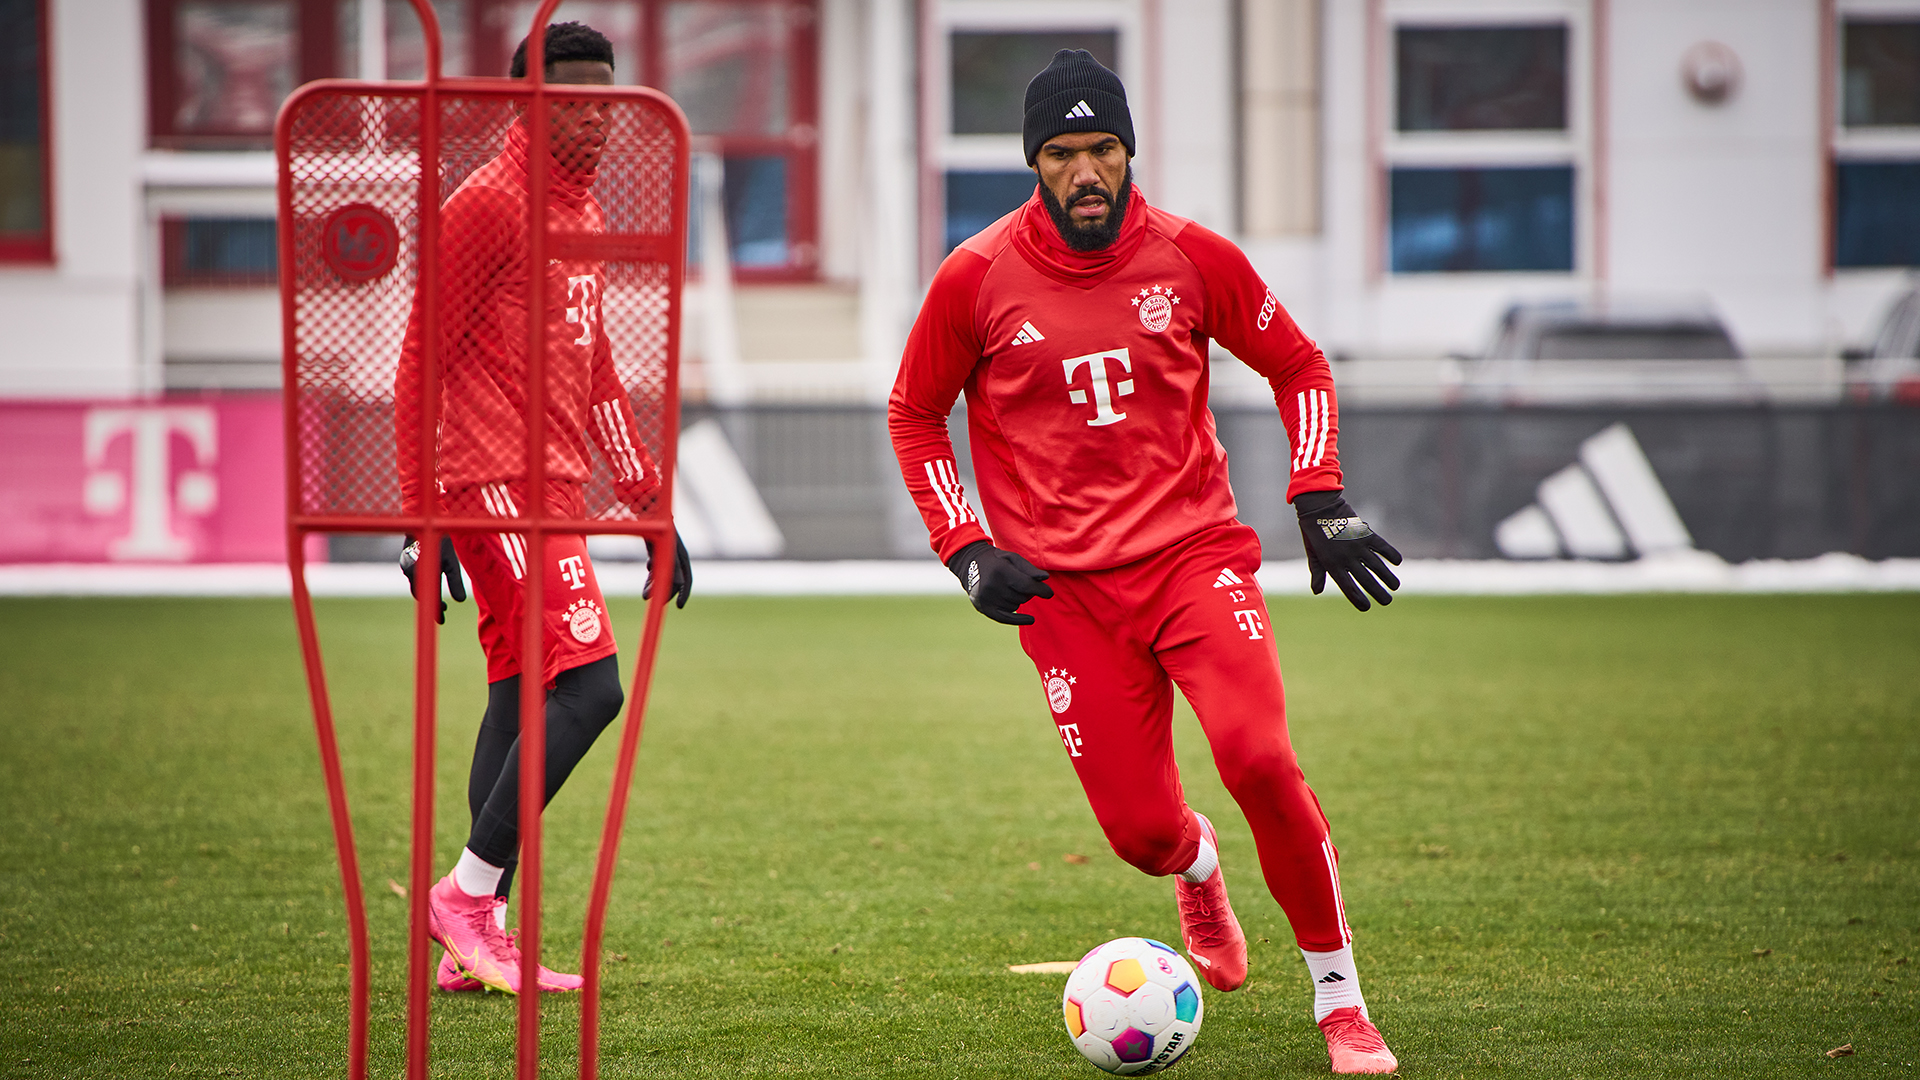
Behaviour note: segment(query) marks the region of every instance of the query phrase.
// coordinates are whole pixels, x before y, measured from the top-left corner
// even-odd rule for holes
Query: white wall
[[[1820,5],[1800,0],[1613,0],[1611,284],[1616,292],[1693,293],[1710,296],[1746,350],[1761,353],[1812,353],[1823,349],[1825,215],[1819,98]],[[1682,56],[1693,44],[1718,40],[1738,56],[1745,75],[1733,95],[1717,105],[1698,103],[1682,84]]]
[[[0,276],[0,395],[55,397],[127,395],[158,387],[158,363],[144,363],[138,284],[148,258],[142,221],[138,164],[145,137],[145,47],[140,0],[54,0],[49,13],[55,264],[50,268],[5,268]]]
[[[1235,72],[1231,0],[1162,0],[1151,7],[1158,23],[1145,31],[1155,36],[1159,63],[1149,62],[1153,101],[1130,85],[1131,106],[1138,126],[1143,107],[1156,111],[1140,134],[1157,145],[1140,147],[1140,156],[1148,159],[1149,167],[1141,178],[1155,204],[1168,211],[1189,218],[1217,232],[1231,233],[1237,229],[1235,166]],[[1151,119],[1158,119],[1157,131],[1152,129]]]
[[[1597,276],[1589,183],[1581,183],[1578,269],[1572,274],[1393,275],[1377,272],[1385,237],[1369,151],[1367,4],[1324,0],[1325,235],[1319,252],[1304,244],[1256,244],[1254,258],[1284,300],[1316,317],[1307,326],[1330,349],[1365,357],[1407,357],[1478,351],[1502,308],[1514,299],[1609,294],[1705,298],[1714,303],[1748,352],[1778,355],[1824,353],[1869,336],[1884,306],[1906,278],[1901,272],[1823,272],[1826,214],[1821,185],[1825,159],[1819,112],[1821,4],[1801,0],[1610,0],[1605,145],[1607,197],[1605,278]],[[1681,57],[1703,39],[1722,42],[1738,54],[1744,73],[1739,89],[1719,106],[1698,103],[1682,85]],[[1391,124],[1389,50],[1383,49],[1371,72],[1384,81],[1374,102]],[[1392,0],[1390,11],[1459,10],[1467,0]],[[1587,48],[1582,6],[1574,13],[1576,79]],[[1479,8],[1525,7],[1487,0]],[[1578,125],[1582,87],[1572,94]],[[1592,180],[1597,171],[1585,160],[1579,166]]]

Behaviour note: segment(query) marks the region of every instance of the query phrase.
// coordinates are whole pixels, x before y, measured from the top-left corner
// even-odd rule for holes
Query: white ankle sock
[[[504,932],[506,929],[508,915],[507,910],[508,906],[506,902],[502,901],[496,904],[493,910],[494,920],[498,928]]]
[[[467,895],[476,897],[493,896],[505,869],[489,864],[464,847],[452,873],[456,886]]]
[[[1338,950],[1323,953],[1301,949],[1314,984],[1314,1018],[1317,1023],[1334,1010],[1349,1007],[1359,1007],[1364,1017],[1367,1013],[1351,945]]]
[[[1199,849],[1193,864],[1178,875],[1185,881],[1195,884],[1203,883],[1212,877],[1219,865],[1217,852],[1213,844],[1204,838],[1199,841]]]

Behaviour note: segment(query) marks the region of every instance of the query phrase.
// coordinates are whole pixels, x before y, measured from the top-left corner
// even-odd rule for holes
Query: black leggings
[[[489,684],[489,699],[476,742],[468,789],[472,826],[466,847],[489,864],[506,867],[495,893],[507,897],[518,861],[519,757],[519,675]],[[546,700],[545,804],[550,801],[604,729],[620,711],[624,701],[616,655],[558,673]]]

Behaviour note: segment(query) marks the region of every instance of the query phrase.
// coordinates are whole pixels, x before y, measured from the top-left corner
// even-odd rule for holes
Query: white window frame
[[[1144,106],[1155,89],[1147,85],[1142,0],[936,0],[922,35],[920,121],[923,273],[929,276],[944,250],[945,205],[944,178],[949,171],[1022,171],[1028,169],[1020,134],[957,135],[952,132],[951,93],[951,35],[956,31],[991,32],[1078,31],[1114,31],[1117,36],[1117,73],[1127,87],[1137,146],[1149,146],[1151,110]]]
[[[1385,0],[1380,26],[1381,84],[1375,91],[1383,95],[1375,120],[1379,194],[1376,253],[1381,276],[1395,280],[1539,277],[1561,280],[1593,277],[1595,244],[1598,234],[1594,139],[1593,3],[1583,0]],[[1516,271],[1396,272],[1392,269],[1390,176],[1397,167],[1573,167],[1574,250],[1572,271]],[[1397,31],[1402,28],[1536,25],[1561,22],[1567,29],[1567,128],[1556,132],[1494,131],[1403,131],[1398,130]]]

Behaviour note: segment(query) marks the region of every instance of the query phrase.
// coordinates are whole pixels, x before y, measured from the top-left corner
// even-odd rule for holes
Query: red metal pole
[[[537,979],[541,937],[542,849],[541,818],[545,800],[545,671],[544,624],[545,529],[547,522],[545,344],[549,167],[548,102],[545,80],[544,30],[559,0],[542,0],[527,37],[527,73],[532,85],[527,116],[529,142],[528,263],[528,333],[526,422],[528,549],[521,642],[520,773],[519,817],[521,902],[521,959],[517,1041],[517,1076],[522,1080],[538,1080],[539,992]]]
[[[664,528],[649,534],[655,545],[654,573],[666,568],[667,580],[656,579],[649,603],[611,789],[587,912],[582,945],[583,996],[580,1027],[579,1074],[582,1080],[597,1080],[601,986],[600,971],[605,919],[650,687],[662,622],[671,593],[671,557],[664,561],[657,555],[671,552],[676,537],[672,524],[672,478],[675,474],[679,396],[680,306],[672,301],[682,295],[688,207],[690,148],[684,116],[668,102],[668,113],[677,123],[670,253],[667,364],[663,414],[664,452],[657,465],[663,485],[657,511],[664,520]]]
[[[599,1042],[600,966],[605,917],[622,832],[637,750],[644,724],[645,709],[662,621],[673,590],[666,581],[656,579],[648,607],[619,749],[588,906],[582,945],[583,998],[580,1025],[579,1072],[582,1080],[596,1080]],[[667,557],[654,559],[655,571],[666,570],[670,581],[673,537],[670,529],[666,535],[654,537],[655,551]]]
[[[304,530],[289,529],[289,565],[294,609],[307,677],[340,870],[347,921],[350,962],[350,1003],[347,1063],[349,1080],[366,1080],[370,992],[370,954],[365,903],[335,730],[309,592],[304,577]],[[290,468],[297,468],[295,456],[289,455]],[[298,428],[289,427],[290,439]]]
[[[437,17],[428,0],[412,0],[423,29],[427,60],[421,103],[418,284],[422,297],[422,378],[417,489],[422,499],[421,559],[416,567],[415,668],[412,828],[408,902],[406,1074],[410,1080],[427,1080],[429,1059],[431,966],[427,903],[434,880],[434,820],[436,747],[437,639],[441,585],[441,534],[438,527],[437,441],[441,367],[439,264],[439,175],[441,40]]]
[[[292,601],[308,685],[342,884],[342,897],[348,924],[349,970],[349,1021],[347,1064],[349,1080],[367,1080],[370,1000],[370,952],[365,902],[338,746],[310,594],[304,577],[306,530],[294,523],[304,510],[297,368],[298,342],[294,315],[297,277],[296,246],[291,238],[295,223],[292,200],[291,143],[292,118],[300,98],[298,94],[282,108],[275,125],[276,158],[280,166],[276,182],[279,224],[279,273],[282,310],[283,425],[286,477],[288,563]]]

